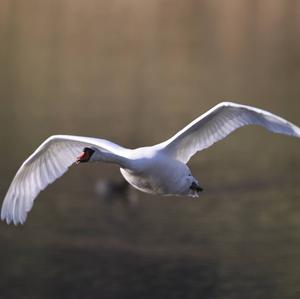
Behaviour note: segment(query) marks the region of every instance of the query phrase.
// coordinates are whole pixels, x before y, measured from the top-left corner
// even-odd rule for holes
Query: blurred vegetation
[[[71,0],[1,0],[0,19],[0,134],[3,156],[0,171],[0,189],[3,196],[20,163],[49,135],[59,133],[103,137],[129,147],[154,144],[169,137],[191,120],[222,100],[230,100],[264,108],[280,115],[299,125],[300,67],[300,2],[291,0],[188,0],[182,1],[160,0],[145,1],[133,0]],[[140,201],[133,208],[119,201],[109,205],[94,191],[99,179],[120,180],[118,169],[110,165],[85,165],[70,172],[40,195],[24,227],[0,226],[0,288],[3,298],[175,298],[300,298],[300,263],[299,140],[267,133],[260,128],[244,128],[208,150],[194,157],[190,164],[194,174],[204,187],[205,192],[199,201],[183,198],[161,198],[137,193]]]

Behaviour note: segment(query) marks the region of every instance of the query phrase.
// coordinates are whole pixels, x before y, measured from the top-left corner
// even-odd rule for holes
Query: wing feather
[[[105,153],[110,152],[117,155],[124,154],[125,149],[106,140],[93,138],[65,135],[56,135],[50,137],[39,146],[36,150],[21,166],[14,178],[3,201],[1,213],[1,219],[9,223],[13,221],[13,224],[24,223],[28,212],[31,210],[35,197],[50,184],[63,175],[76,160],[77,155],[82,151],[84,147],[92,147],[97,149],[99,153]]]
[[[218,141],[224,138],[238,128],[248,125],[259,125],[272,132],[298,137],[300,137],[300,128],[291,123],[286,120],[267,111],[249,106],[237,104],[229,102],[224,102],[217,105],[201,116],[196,119],[168,140],[159,145],[162,151],[166,154],[186,164],[195,153],[211,146]]]

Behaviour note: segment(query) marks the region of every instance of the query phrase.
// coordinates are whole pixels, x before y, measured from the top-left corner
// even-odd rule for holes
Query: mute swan
[[[2,206],[1,219],[9,223],[13,220],[13,224],[24,223],[37,195],[51,183],[64,174],[72,164],[77,163],[101,161],[118,164],[121,172],[125,179],[138,190],[153,194],[198,196],[198,192],[203,191],[197,180],[192,175],[190,170],[186,164],[195,153],[209,147],[238,128],[247,125],[260,125],[272,132],[300,137],[300,128],[282,118],[263,110],[249,106],[228,102],[222,102],[211,109],[193,121],[168,140],[153,146],[130,149],[125,148],[106,140],[95,138],[64,135],[54,135],[45,140],[22,165],[16,174],[7,192]]]

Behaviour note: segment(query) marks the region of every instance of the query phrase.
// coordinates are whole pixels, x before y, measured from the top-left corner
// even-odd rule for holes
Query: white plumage
[[[168,140],[157,145],[130,150],[103,139],[64,135],[51,136],[40,145],[37,149],[22,165],[15,176],[7,192],[2,206],[1,219],[9,223],[13,221],[16,224],[25,222],[28,212],[32,209],[33,202],[37,195],[51,183],[64,174],[72,164],[76,161],[76,157],[86,148],[93,149],[93,154],[89,157],[89,161],[100,161],[118,164],[125,179],[136,188],[142,191],[155,194],[170,195],[184,195],[197,196],[201,189],[197,181],[192,175],[186,164],[195,153],[204,149],[224,138],[237,128],[247,125],[260,125],[272,132],[300,137],[300,128],[282,118],[263,110],[248,106],[228,102],[224,102],[217,105],[201,116],[196,119]]]

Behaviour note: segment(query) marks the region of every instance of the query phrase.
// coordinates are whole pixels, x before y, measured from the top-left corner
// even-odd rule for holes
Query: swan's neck
[[[95,150],[95,151],[90,160],[90,162],[103,162],[117,164],[121,166],[123,168],[130,168],[130,164],[131,164],[129,159],[125,157],[114,154],[114,153]]]

